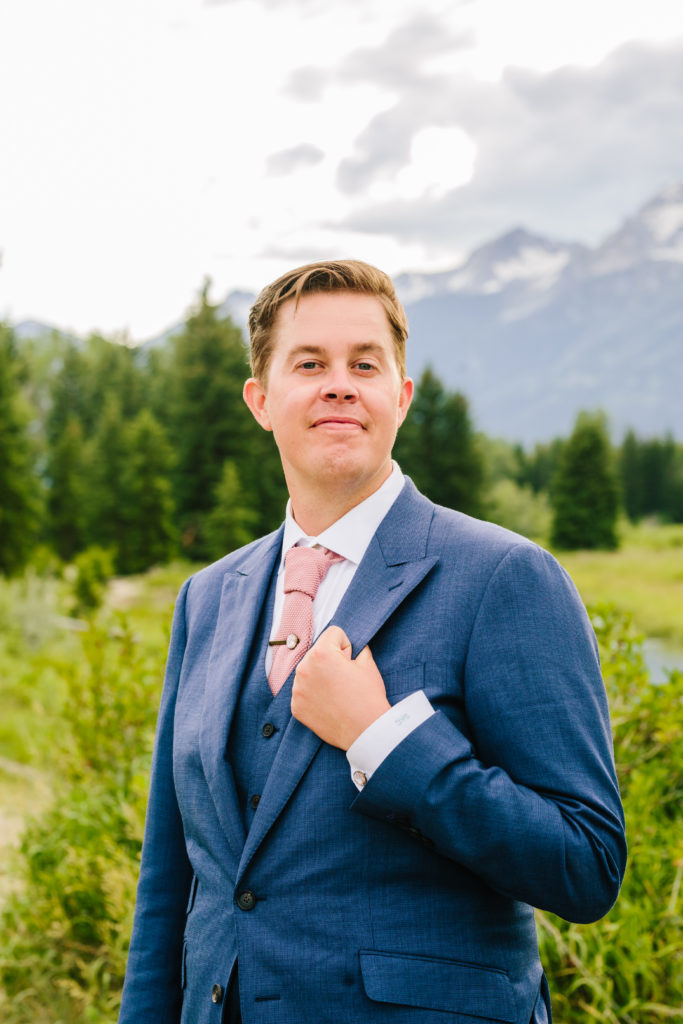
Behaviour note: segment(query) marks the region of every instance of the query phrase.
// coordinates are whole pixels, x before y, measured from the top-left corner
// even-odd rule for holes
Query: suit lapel
[[[237,859],[241,856],[246,836],[231,768],[225,757],[225,748],[244,672],[247,666],[251,644],[258,628],[259,617],[282,541],[282,529],[254,547],[243,563],[225,574],[215,632],[208,665],[199,741],[203,770],[221,823]]]
[[[375,534],[355,575],[330,624],[340,625],[352,643],[354,657],[368,643],[398,606],[425,577],[438,561],[438,556],[426,556],[427,542],[434,506],[417,491],[410,480],[406,480],[406,485]],[[241,877],[254,853],[284,808],[318,750],[322,740],[292,717],[283,736],[244,846],[239,872]]]
[[[427,543],[435,506],[416,490],[410,479],[406,479],[404,488],[375,534],[355,575],[331,622],[341,627],[352,642],[353,658],[368,643],[395,610],[428,573],[438,561],[438,556],[427,556]]]

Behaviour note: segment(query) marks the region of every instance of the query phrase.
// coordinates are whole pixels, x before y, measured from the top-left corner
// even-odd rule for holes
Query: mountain
[[[408,370],[416,376],[429,361],[449,387],[463,390],[471,400],[475,422],[484,432],[530,443],[568,433],[579,408],[606,410],[616,439],[631,425],[641,436],[670,432],[683,439],[683,184],[667,187],[595,249],[545,239],[518,229],[474,251],[465,262],[447,273],[402,275],[396,279],[397,290],[404,301],[411,327],[408,349]]]
[[[484,432],[529,444],[569,433],[578,410],[602,408],[608,415],[615,441],[631,426],[641,437],[669,433],[683,440],[683,188],[682,184],[665,188],[594,250],[576,243],[553,240],[517,228],[473,251],[461,264],[445,272],[400,274],[394,281],[409,318],[408,369],[415,378],[429,362],[449,388],[462,390],[470,399],[475,423]],[[245,329],[248,309],[254,297],[246,292],[231,292],[220,307]]]
[[[25,320],[14,326],[13,332],[17,340],[28,339],[43,340],[51,337],[56,332],[61,334],[66,337],[70,335],[50,325],[40,321],[30,320]]]
[[[683,183],[667,186],[595,248],[544,238],[519,227],[474,250],[462,263],[445,272],[400,274],[394,281],[409,318],[408,369],[415,378],[429,362],[449,388],[462,390],[470,398],[475,425],[486,433],[529,444],[569,433],[578,410],[602,408],[608,414],[615,441],[631,426],[641,437],[669,433],[683,439]],[[229,292],[219,309],[246,330],[248,310],[255,296],[244,290]],[[180,322],[144,344],[159,345],[183,328]],[[22,337],[32,334],[27,323],[14,328]]]

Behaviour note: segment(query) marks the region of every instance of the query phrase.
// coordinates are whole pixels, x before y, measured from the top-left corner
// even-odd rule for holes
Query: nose
[[[358,390],[356,384],[346,368],[331,368],[321,385],[321,397],[327,401],[340,401],[346,403],[354,403],[358,398]]]

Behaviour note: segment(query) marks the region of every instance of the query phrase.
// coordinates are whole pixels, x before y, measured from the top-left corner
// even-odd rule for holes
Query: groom
[[[593,921],[607,912],[617,895],[625,863],[623,820],[613,763],[606,702],[592,630],[571,581],[550,555],[520,536],[429,503],[391,461],[392,444],[410,405],[413,384],[405,373],[406,318],[386,274],[357,260],[299,267],[263,290],[250,313],[252,373],[243,395],[256,420],[276,438],[290,497],[284,526],[187,580],[178,599],[158,727],[138,897],[120,1024],[224,1022],[251,1024],[466,1024],[550,1022],[550,1004],[536,944],[534,905],[576,921]]]

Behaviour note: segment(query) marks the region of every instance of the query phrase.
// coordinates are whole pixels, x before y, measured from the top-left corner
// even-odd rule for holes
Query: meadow
[[[602,602],[612,603],[622,611],[631,615],[637,627],[645,636],[662,640],[683,653],[683,525],[659,525],[645,522],[636,526],[623,522],[620,526],[622,544],[618,551],[579,551],[558,553],[559,558],[574,580],[585,603],[591,605]]]
[[[90,611],[79,605],[78,580],[47,565],[0,584],[0,896],[4,921],[0,929],[0,1018],[7,1024],[114,1024],[130,930],[143,823],[150,752],[173,603],[180,583],[197,566],[180,561],[144,573],[107,581]],[[683,879],[683,835],[680,808],[683,791],[683,674],[672,672],[667,682],[652,687],[642,656],[642,636],[656,637],[683,651],[683,527],[626,527],[619,552],[577,552],[560,556],[589,607],[599,640],[612,717],[616,760],[627,814],[630,860],[622,894],[611,914],[593,926],[576,926],[539,912],[539,936],[558,1024],[598,1021],[607,1024],[646,1024],[683,1019],[680,886]]]

